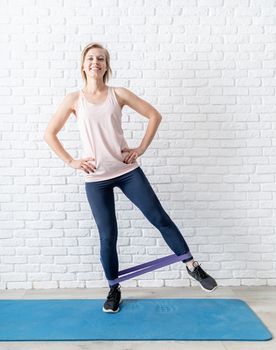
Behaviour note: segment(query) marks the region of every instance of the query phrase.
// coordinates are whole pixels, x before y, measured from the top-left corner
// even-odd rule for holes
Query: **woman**
[[[85,187],[87,198],[97,226],[100,238],[100,257],[107,280],[111,281],[118,278],[118,257],[116,248],[117,238],[117,225],[113,189],[116,185],[143,213],[148,220],[159,230],[167,244],[176,255],[187,254],[187,259],[183,260],[189,275],[200,283],[201,287],[207,291],[213,291],[217,286],[216,281],[204,271],[191,254],[187,243],[174,223],[165,211],[136,159],[144,153],[150,144],[162,119],[158,111],[150,104],[127,89],[122,87],[111,87],[106,85],[112,72],[110,66],[110,56],[108,50],[98,43],[91,43],[83,49],[81,57],[81,72],[84,82],[84,86],[82,90],[71,93],[66,96],[51,119],[44,135],[44,139],[58,156],[71,167],[85,172]],[[139,146],[135,148],[129,148],[125,140],[121,126],[122,109],[125,104],[150,120],[144,137]],[[72,112],[76,116],[84,152],[83,159],[73,159],[65,150],[56,135],[61,129]],[[110,289],[103,307],[103,312],[118,312],[121,299],[120,283],[113,285],[109,284]]]

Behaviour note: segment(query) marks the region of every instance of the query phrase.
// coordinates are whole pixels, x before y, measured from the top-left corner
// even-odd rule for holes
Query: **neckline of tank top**
[[[109,86],[108,86],[106,99],[101,103],[95,104],[88,101],[82,89],[80,91],[82,95],[86,102],[87,103],[90,105],[95,106],[100,106],[106,103],[108,99],[110,92],[111,87]]]

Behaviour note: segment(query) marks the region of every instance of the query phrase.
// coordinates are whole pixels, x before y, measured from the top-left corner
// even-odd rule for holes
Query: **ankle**
[[[186,265],[190,272],[193,272],[194,270],[194,264],[193,266],[194,260],[190,260],[192,261],[188,261],[186,264]]]

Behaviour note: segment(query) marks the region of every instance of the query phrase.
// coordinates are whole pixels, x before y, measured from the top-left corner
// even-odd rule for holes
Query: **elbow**
[[[158,114],[157,119],[159,123],[161,123],[162,117],[160,114]]]
[[[162,116],[158,113],[159,114],[154,114],[149,118],[152,118],[159,122],[160,123],[162,119]]]
[[[161,114],[158,112],[156,115],[156,117],[159,121],[160,123],[162,119],[162,118]]]
[[[49,138],[49,134],[45,133],[44,132],[43,139],[46,143],[48,139]]]
[[[49,143],[49,140],[55,135],[47,132],[45,132],[43,136],[43,140],[47,143]]]

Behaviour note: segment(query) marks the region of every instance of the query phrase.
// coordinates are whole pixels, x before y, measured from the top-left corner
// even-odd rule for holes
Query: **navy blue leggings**
[[[97,226],[100,238],[100,256],[104,271],[107,280],[112,280],[118,278],[118,271],[119,265],[117,251],[116,247],[118,232],[115,210],[115,204],[113,188],[117,187],[141,210],[144,215],[161,233],[164,239],[172,251],[177,255],[189,253],[189,248],[180,231],[165,211],[150,184],[141,167],[139,167],[129,172],[114,178],[106,180],[94,182],[85,182],[85,188],[89,204]],[[182,261],[186,262],[193,259],[191,254],[191,258]]]

